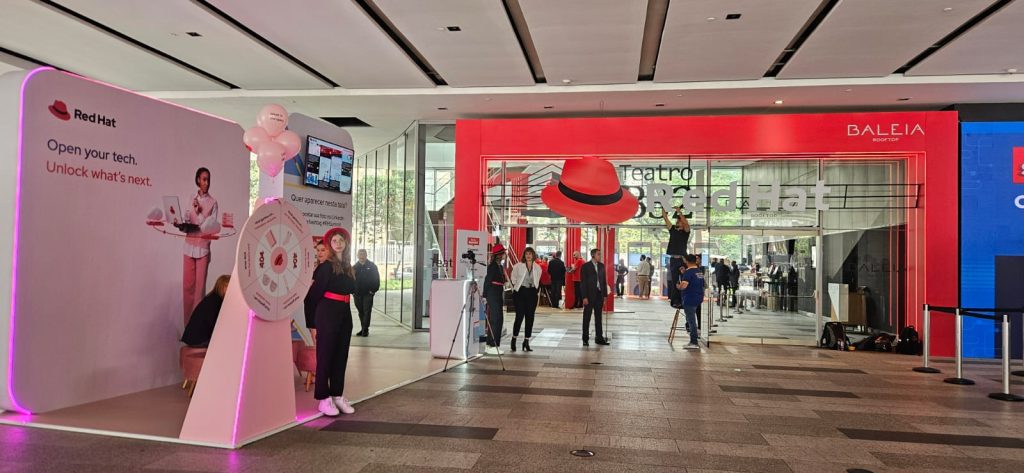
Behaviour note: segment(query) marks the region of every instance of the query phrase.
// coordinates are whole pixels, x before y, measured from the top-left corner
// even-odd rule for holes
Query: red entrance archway
[[[923,184],[916,218],[908,219],[906,323],[920,327],[920,307],[926,302],[936,305],[955,306],[958,299],[958,276],[952,256],[958,249],[958,125],[956,112],[877,113],[678,117],[465,120],[456,122],[456,180],[454,229],[481,230],[486,222],[481,190],[488,160],[562,159],[590,155],[624,160],[635,159],[647,160],[690,155],[712,156],[716,159],[739,159],[748,157],[855,159],[906,159],[906,181]],[[933,323],[932,345],[937,355],[951,355],[953,344],[952,320],[942,317]]]

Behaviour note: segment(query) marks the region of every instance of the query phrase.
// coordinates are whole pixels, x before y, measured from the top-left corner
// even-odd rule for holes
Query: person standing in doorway
[[[680,302],[686,318],[686,327],[689,334],[689,343],[683,348],[688,349],[699,349],[698,338],[697,310],[703,302],[704,286],[704,276],[697,264],[697,256],[687,254],[684,258],[685,265],[676,276],[676,287],[679,291]]]
[[[379,290],[380,282],[380,278],[378,269],[374,263],[367,259],[367,253],[365,249],[360,249],[357,254],[358,261],[354,266],[355,277],[356,281],[355,302],[361,325],[361,330],[355,335],[364,337],[368,337],[368,330],[370,326],[375,293]]]
[[[551,282],[551,278],[548,269],[549,261],[544,257],[540,257],[536,260],[538,265],[541,270],[540,283],[540,287],[538,293],[538,300],[541,295],[547,295],[548,305],[551,305],[552,301],[550,296]]]
[[[529,342],[532,334],[541,276],[541,269],[536,259],[536,252],[530,247],[526,247],[519,262],[512,268],[511,280],[513,288],[513,299],[516,313],[511,341],[511,351],[515,353],[517,339],[519,335],[521,326],[525,319],[526,325],[525,337],[522,348],[524,352],[532,351]]]
[[[602,318],[602,311],[605,299],[608,291],[605,267],[601,260],[602,255],[600,249],[591,249],[591,260],[582,266],[581,270],[580,283],[583,294],[583,332],[582,336],[583,346],[589,346],[589,340],[591,313],[594,317],[596,335],[595,342],[599,345],[611,345],[604,336]]]
[[[565,284],[566,280],[566,267],[564,263],[561,259],[561,251],[556,251],[548,264],[548,272],[551,278],[550,293],[550,299],[552,308],[558,309],[562,296],[562,288]]]
[[[333,228],[323,237],[328,243],[328,259],[314,270],[314,278],[304,301],[306,324],[315,337],[316,353],[316,370],[314,398],[319,401],[318,410],[328,416],[337,416],[341,412],[349,415],[355,412],[344,394],[346,370],[353,327],[350,299],[356,287],[355,274],[348,255],[348,231],[341,228]]]
[[[718,262],[715,268],[715,287],[719,300],[718,304],[722,304],[728,298],[728,290],[730,282],[730,273],[731,269],[726,258],[722,258]]]
[[[669,232],[669,241],[667,246],[666,253],[669,257],[669,269],[670,281],[674,280],[675,276],[683,265],[683,256],[687,254],[687,247],[690,236],[690,224],[679,206],[674,207],[675,213],[675,222],[670,222],[667,209],[663,209],[663,218]],[[668,284],[669,292],[669,299],[673,305],[678,301],[677,290],[674,284]]]
[[[569,269],[570,279],[572,280],[574,289],[574,301],[572,309],[584,308],[583,295],[581,289],[581,271],[585,261],[580,256],[580,252],[576,251],[573,255],[572,267]]]
[[[506,254],[505,248],[499,243],[492,247],[490,260],[484,282],[484,295],[487,305],[487,321],[489,326],[487,332],[487,345],[494,348],[495,352],[499,349],[504,317],[504,291],[507,280],[503,264]]]
[[[731,264],[730,277],[730,288],[731,292],[730,307],[737,307],[737,297],[736,295],[739,288],[739,281],[741,272],[736,261],[734,259]]]
[[[195,173],[195,183],[199,190],[192,199],[191,206],[184,214],[184,224],[190,227],[179,226],[186,234],[183,251],[183,295],[184,325],[187,326],[192,311],[205,295],[208,269],[211,257],[210,248],[212,240],[204,237],[217,234],[220,230],[218,203],[209,193],[211,182],[210,170],[201,166]]]
[[[625,278],[628,273],[628,268],[625,264],[625,260],[620,259],[618,264],[615,269],[616,275],[616,287],[617,297],[622,298],[624,297],[625,287]]]
[[[641,299],[650,299],[651,283],[651,277],[653,274],[653,267],[646,255],[641,255],[637,270],[637,276],[639,289],[638,294]]]

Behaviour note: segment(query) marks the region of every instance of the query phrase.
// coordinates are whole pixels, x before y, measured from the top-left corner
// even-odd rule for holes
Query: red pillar
[[[617,262],[615,259],[616,243],[615,229],[608,227],[602,227],[597,230],[598,244],[598,248],[601,250],[606,270],[607,283],[610,290],[614,295],[615,281],[616,275],[614,269]],[[614,310],[615,297],[606,297],[603,310],[609,313]]]
[[[527,198],[526,193],[529,175],[521,174],[510,179],[511,189],[510,208],[511,216],[510,220],[520,224],[524,224],[528,221],[520,215],[525,206]],[[508,251],[515,255],[512,261],[518,262],[522,253],[526,246],[526,227],[512,227],[509,233]]]
[[[563,252],[564,261],[568,269],[574,265],[575,261],[573,257],[573,251],[579,251],[581,243],[581,229],[577,227],[566,228],[566,246]],[[572,307],[575,297],[574,282],[579,280],[579,273],[572,273],[567,275],[566,279],[565,296],[565,307]],[[570,224],[577,223],[570,220]]]

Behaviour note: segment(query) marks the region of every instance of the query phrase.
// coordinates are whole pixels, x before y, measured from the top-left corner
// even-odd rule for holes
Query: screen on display
[[[1024,122],[967,122],[961,124],[961,233],[960,264],[961,306],[985,308],[1020,307],[1024,302],[1019,295],[1024,293],[1024,281],[1018,268],[1024,258],[1024,227],[1020,223],[1024,215]],[[965,357],[992,357],[998,354],[1000,325],[993,321],[965,316],[963,331],[963,351]],[[1021,330],[1017,317],[1011,316],[1011,355],[1021,357]]]
[[[305,163],[305,174],[304,183],[309,186],[345,193],[351,193],[352,185],[353,153],[351,149],[310,136],[307,137],[307,149]]]

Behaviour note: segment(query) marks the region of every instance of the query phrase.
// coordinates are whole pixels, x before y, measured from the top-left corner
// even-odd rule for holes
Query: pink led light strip
[[[17,274],[20,233],[20,220],[21,198],[22,170],[24,147],[25,92],[30,79],[36,74],[40,72],[54,69],[46,67],[32,70],[26,75],[21,85],[19,97],[18,139],[17,152],[18,157],[17,162],[15,192],[15,200],[12,249],[11,305],[10,309],[7,380],[7,395],[14,411],[24,414],[31,414],[31,412],[20,405],[17,401],[13,391],[14,377],[14,367],[16,312]]]
[[[250,310],[247,316],[247,330],[245,346],[244,350],[238,390],[232,435],[232,447],[237,447],[238,443],[237,439],[240,414],[242,402],[242,396],[245,384],[245,380],[248,366],[248,359],[255,313]]]

